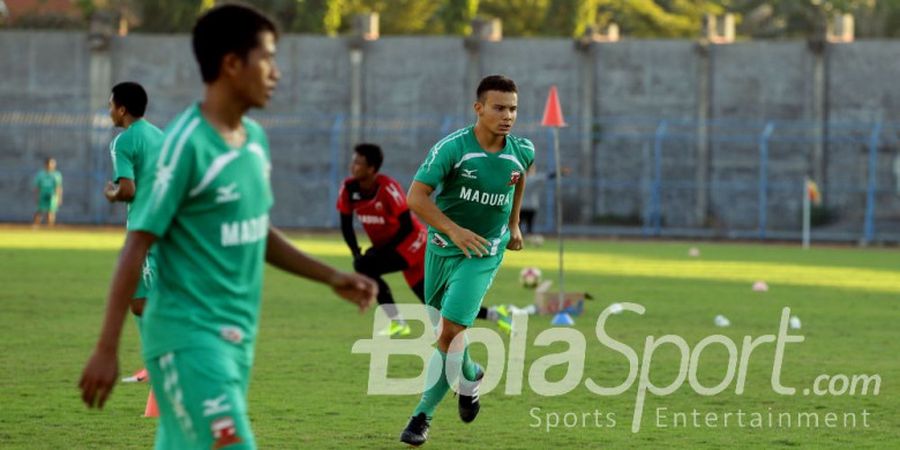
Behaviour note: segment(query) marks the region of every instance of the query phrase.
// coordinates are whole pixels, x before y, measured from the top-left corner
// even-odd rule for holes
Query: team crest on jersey
[[[214,438],[213,449],[219,449],[242,442],[240,438],[237,434],[236,427],[233,418],[228,416],[214,420],[211,424],[211,429]]]
[[[351,200],[354,201],[358,201],[362,198],[360,193],[358,192],[352,192],[351,195]]]
[[[229,342],[237,344],[242,342],[244,338],[244,333],[239,328],[232,326],[222,326],[220,329],[220,337]]]
[[[382,202],[379,201],[375,203],[375,209],[379,211],[383,210],[383,206]]]
[[[517,184],[521,177],[521,172],[516,170],[515,170],[511,172],[510,177],[508,184],[510,186]]]
[[[439,234],[435,233],[434,233],[432,237],[432,238],[431,242],[441,248],[446,248],[448,244]]]

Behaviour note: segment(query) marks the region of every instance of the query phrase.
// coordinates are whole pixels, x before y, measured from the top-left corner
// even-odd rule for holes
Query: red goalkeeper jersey
[[[400,216],[409,210],[403,188],[395,179],[382,174],[376,174],[374,192],[363,193],[358,182],[351,177],[343,181],[338,197],[337,208],[342,214],[355,214],[363,226],[374,247],[381,247],[392,240],[400,228]],[[407,237],[396,248],[396,250],[412,267],[423,261],[427,232],[425,227],[415,216],[411,215],[413,228]]]

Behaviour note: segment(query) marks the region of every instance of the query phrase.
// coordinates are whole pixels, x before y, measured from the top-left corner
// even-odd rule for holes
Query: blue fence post
[[[108,151],[99,151],[104,145],[103,140],[104,134],[108,134],[108,128],[101,125],[104,123],[102,119],[105,115],[103,110],[97,110],[91,115],[92,131],[90,134],[90,149],[94,159],[90,176],[92,186],[91,191],[91,195],[93,199],[89,207],[93,210],[93,224],[98,225],[104,223],[109,222],[109,209],[108,204],[102,193],[107,180],[111,180],[111,173],[105,173],[104,168],[104,158],[110,158]]]
[[[645,214],[644,236],[651,234],[657,237],[661,232],[661,194],[662,160],[662,146],[667,133],[668,124],[668,120],[662,120],[658,125],[654,137],[654,150],[653,161],[654,165],[653,180],[651,186],[651,199],[650,204]]]
[[[766,239],[767,216],[767,197],[768,181],[767,174],[768,158],[769,140],[774,130],[774,122],[768,121],[759,137],[759,174],[758,197],[758,215],[759,239],[763,240]]]
[[[880,136],[882,128],[882,122],[880,121],[874,125],[869,141],[868,178],[864,227],[863,243],[867,245],[871,243],[874,238],[874,223],[875,201],[875,195],[877,187],[877,157],[878,145],[880,141]]]
[[[328,205],[332,205],[336,204],[340,180],[339,169],[341,165],[341,139],[344,129],[345,116],[339,112],[335,117],[330,132],[330,151],[331,161],[329,173],[329,201]],[[337,218],[335,214],[329,214],[328,226],[333,228],[337,226]]]
[[[453,117],[450,115],[444,115],[444,117],[440,129],[440,136],[446,136],[450,133],[453,121]]]

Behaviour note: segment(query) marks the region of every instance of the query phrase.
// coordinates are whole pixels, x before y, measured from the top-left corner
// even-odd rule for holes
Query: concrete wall
[[[465,45],[463,39],[443,37],[388,37],[361,45],[362,63],[352,65],[349,40],[290,35],[279,41],[280,86],[268,109],[251,113],[267,126],[272,143],[276,200],[273,222],[289,226],[334,226],[335,179],[343,179],[354,139],[374,141],[386,149],[385,171],[407,183],[429,147],[447,133],[472,122],[473,85],[484,75],[504,72],[520,86],[518,134],[532,138],[539,148],[538,163],[545,167],[552,163],[549,132],[538,125],[549,86],[557,85],[569,127],[559,130],[563,164],[575,171],[566,179],[564,213],[567,223],[605,218],[644,217],[653,206],[654,151],[660,148],[662,192],[658,200],[664,227],[696,227],[715,223],[729,229],[754,229],[758,221],[759,137],[768,122],[774,126],[769,145],[769,229],[796,228],[801,204],[792,186],[814,169],[817,144],[824,147],[824,187],[829,203],[854,224],[862,220],[868,171],[868,141],[873,122],[886,123],[877,154],[879,187],[896,185],[890,166],[897,149],[891,121],[900,118],[900,96],[894,86],[900,58],[900,42],[880,41],[826,46],[824,83],[816,84],[813,77],[818,57],[805,42],[750,42],[704,48],[691,41],[626,41],[578,49],[570,39],[511,39]],[[28,182],[45,154],[57,155],[66,180],[67,197],[60,219],[73,222],[122,221],[124,209],[99,202],[98,190],[110,171],[105,147],[114,134],[101,119],[108,89],[97,85],[98,55],[109,59],[108,84],[131,79],[143,83],[152,98],[147,118],[163,127],[175,113],[202,96],[202,87],[187,36],[132,35],[115,39],[107,53],[92,55],[82,33],[0,32],[0,198],[4,220],[27,220],[33,204]],[[900,215],[897,195],[878,193],[878,217],[889,218]],[[38,120],[9,113],[44,113]],[[47,123],[49,112],[63,115]],[[362,114],[354,121],[354,107]]]
[[[650,195],[646,188],[652,177],[651,162],[655,135],[661,118],[673,120],[669,130],[693,133],[692,126],[685,130],[678,126],[677,121],[693,120],[697,109],[698,56],[695,43],[687,41],[627,41],[596,46],[592,55],[596,65],[595,112],[600,121],[595,147],[596,178],[604,185],[597,194],[596,215],[624,217],[642,215],[650,200]],[[675,136],[666,140],[662,154],[665,179],[689,180],[694,166],[694,139]],[[692,191],[683,189],[666,189],[667,195],[661,203],[667,223],[683,225],[689,220],[679,216],[690,213],[684,205],[693,201]]]
[[[879,143],[877,147],[877,186],[886,190],[896,185],[898,176],[892,172],[892,159],[899,155],[897,142],[898,130],[889,122],[896,120],[900,106],[900,91],[896,87],[897,74],[900,74],[900,45],[895,41],[867,41],[848,46],[836,46],[829,49],[828,64],[829,119],[841,122],[846,125],[829,127],[828,135],[834,141],[827,146],[828,163],[826,192],[835,206],[853,215],[857,222],[861,222],[863,212],[859,205],[865,205],[865,191],[852,192],[844,187],[866,185],[868,178],[869,141],[873,130],[873,123],[884,122],[883,136],[893,136],[893,141]],[[900,196],[889,191],[877,194],[878,209],[876,214],[883,219],[894,219],[893,226],[900,217]]]
[[[47,134],[47,126],[37,123],[31,118],[5,115],[6,119],[0,123],[0,201],[3,216],[10,219],[26,220],[33,213],[34,201],[31,185],[34,173],[42,167],[44,158],[55,155],[59,161],[59,169],[70,176],[66,176],[65,206],[80,215],[87,211],[92,187],[90,173],[91,169],[89,95],[89,56],[82,34],[47,32],[2,32],[0,36],[0,114],[12,112],[27,112],[46,113],[41,118],[55,124],[53,134]],[[64,115],[69,116],[70,120],[57,120]],[[55,118],[48,113],[58,114]]]
[[[752,42],[712,48],[712,117],[725,121],[721,126],[714,127],[711,136],[711,181],[713,186],[710,205],[714,219],[725,223],[736,222],[757,225],[758,192],[733,189],[734,183],[755,184],[759,177],[759,145],[755,138],[736,143],[731,137],[736,133],[759,135],[768,121],[793,121],[810,122],[812,118],[812,55],[805,42]],[[770,145],[769,178],[773,181],[799,181],[811,170],[807,160],[813,141],[784,143],[773,141]],[[789,193],[780,202],[780,214],[772,214],[772,225],[782,228],[796,224],[800,216],[800,196]],[[800,159],[800,165],[787,161],[790,154]]]

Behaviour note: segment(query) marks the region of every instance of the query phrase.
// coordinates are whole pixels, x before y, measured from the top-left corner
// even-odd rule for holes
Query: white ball
[[[722,315],[717,315],[714,319],[714,324],[718,327],[729,327],[731,323],[729,319]]]
[[[532,288],[536,288],[541,281],[542,274],[539,268],[533,267],[524,267],[520,272],[519,280],[521,285],[524,287],[534,289]]]

